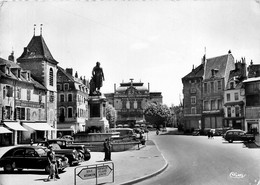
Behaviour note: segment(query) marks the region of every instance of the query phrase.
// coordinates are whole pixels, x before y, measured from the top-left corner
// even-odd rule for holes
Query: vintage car
[[[228,130],[223,136],[224,139],[230,143],[232,143],[234,141],[242,141],[253,142],[255,140],[255,136],[253,134],[249,134],[242,130],[236,129],[232,130]]]
[[[51,145],[52,145],[53,149],[56,154],[60,154],[65,155],[68,159],[69,165],[72,166],[77,165],[82,161],[81,154],[80,156],[76,149],[63,149],[57,144],[56,143],[50,144],[49,143],[48,141],[42,141],[32,144],[35,146],[40,146],[47,147],[47,148]]]
[[[61,149],[73,149],[77,150],[82,159],[84,159],[86,161],[90,160],[91,156],[90,151],[86,146],[85,148],[85,145],[73,143],[73,141],[72,140],[62,139],[51,139],[46,141],[50,144],[54,144],[55,143],[59,145]]]
[[[18,146],[12,148],[5,153],[0,159],[0,167],[3,167],[5,172],[12,172],[15,170],[13,169],[18,169],[20,171],[24,169],[44,169],[48,174],[50,170],[49,162],[47,156],[47,150],[45,147],[37,146]],[[58,170],[62,171],[63,170],[68,166],[68,158],[67,158],[63,155],[56,155],[57,163]]]

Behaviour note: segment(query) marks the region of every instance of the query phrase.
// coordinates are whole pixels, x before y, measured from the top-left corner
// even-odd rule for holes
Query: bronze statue
[[[90,95],[101,95],[100,90],[100,89],[103,85],[103,81],[105,80],[103,70],[100,66],[100,64],[101,63],[97,62],[95,67],[93,68],[92,73],[92,77],[90,81]]]

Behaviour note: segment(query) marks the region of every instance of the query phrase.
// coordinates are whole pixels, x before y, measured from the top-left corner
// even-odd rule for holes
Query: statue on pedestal
[[[90,95],[94,96],[97,95],[101,95],[100,90],[101,86],[102,87],[104,79],[105,81],[103,70],[100,66],[100,64],[101,63],[97,62],[95,67],[93,68],[92,73],[92,77],[90,81]]]

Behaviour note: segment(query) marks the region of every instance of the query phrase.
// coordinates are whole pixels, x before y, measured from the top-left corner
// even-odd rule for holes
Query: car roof
[[[24,145],[22,146],[15,146],[11,149],[20,149],[18,148],[26,149],[33,148],[34,149],[43,148],[45,147],[39,146],[34,146],[28,145]]]
[[[231,129],[233,130],[229,130],[226,132],[237,131],[241,131],[245,132],[243,130],[239,129]]]
[[[133,131],[133,129],[129,128],[113,128],[109,130],[128,130]]]

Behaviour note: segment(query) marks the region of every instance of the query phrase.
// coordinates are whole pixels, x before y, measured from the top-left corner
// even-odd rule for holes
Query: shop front
[[[255,134],[258,134],[259,133],[260,123],[260,119],[245,119],[245,131]]]

